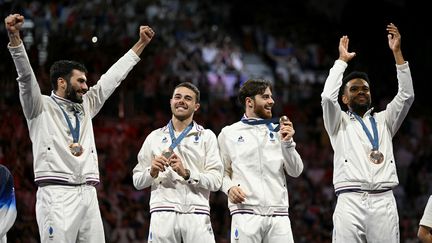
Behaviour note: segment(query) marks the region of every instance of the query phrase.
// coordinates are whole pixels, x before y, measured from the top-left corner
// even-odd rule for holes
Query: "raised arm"
[[[349,42],[349,38],[346,36],[342,36],[340,39],[338,48],[339,52],[339,58],[335,62],[333,66],[330,70],[329,74],[325,82],[324,88],[321,96],[322,100],[321,105],[322,103],[324,125],[329,135],[333,135],[337,129],[340,124],[342,111],[338,102],[339,91],[342,85],[343,74],[350,60],[355,57],[356,53],[348,51]]]
[[[97,84],[90,88],[84,96],[88,101],[90,113],[93,118],[96,115],[102,107],[104,103],[114,91],[121,83],[125,79],[129,73],[133,68],[140,60],[139,56],[143,51],[145,47],[149,44],[155,34],[153,30],[148,26],[140,26],[139,31],[139,39],[133,47],[122,57],[114,64],[110,68],[105,74],[103,74]]]
[[[140,26],[140,31],[139,33],[140,37],[136,44],[132,47],[132,50],[137,54],[135,55],[140,56],[144,49],[149,43],[153,37],[155,33],[154,33],[153,29],[148,26]]]
[[[402,54],[401,47],[401,36],[399,32],[397,27],[392,23],[391,23],[387,26],[388,36],[387,34],[388,39],[388,43],[390,48],[392,51],[397,65],[401,65],[405,63],[405,61]]]
[[[41,92],[24,47],[20,35],[20,31],[24,22],[24,17],[19,14],[11,14],[5,18],[5,26],[8,33],[9,41],[8,47],[14,62],[18,76],[17,81],[18,81],[20,101],[22,105],[24,114],[27,119],[33,118],[39,115],[42,111],[42,99]]]
[[[392,135],[394,136],[398,130],[406,116],[414,100],[414,91],[411,73],[408,63],[404,60],[401,49],[401,35],[397,27],[392,23],[387,25],[388,37],[388,42],[389,46],[393,53],[396,64],[397,77],[398,83],[398,93],[394,98],[387,106],[385,115],[385,119],[391,130]]]

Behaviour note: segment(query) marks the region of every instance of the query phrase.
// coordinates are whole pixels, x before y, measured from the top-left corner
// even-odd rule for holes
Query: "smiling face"
[[[187,120],[188,119],[192,119],[193,117],[194,112],[198,110],[201,104],[197,103],[197,99],[196,95],[193,90],[190,89],[186,87],[179,87],[174,90],[173,95],[170,101],[170,105],[173,116],[177,119],[181,121]]]
[[[354,112],[362,116],[369,108],[371,104],[371,97],[369,85],[364,79],[357,78],[351,80],[346,84],[344,92],[342,96],[342,102],[347,105],[350,111]]]
[[[80,103],[84,102],[83,101],[83,95],[87,92],[88,88],[87,84],[87,80],[84,72],[74,69],[72,71],[70,79],[66,81],[66,83],[65,98],[73,102]]]
[[[272,93],[269,87],[267,87],[264,92],[263,94],[258,94],[253,97],[254,98],[248,97],[246,99],[246,115],[251,118],[257,118],[268,119],[272,117],[272,108],[274,104],[274,99],[273,101]]]
[[[50,79],[54,93],[61,97],[77,103],[83,103],[83,95],[87,92],[88,88],[86,81],[87,81],[86,75],[87,71],[86,67],[82,64],[78,62],[70,60],[60,60],[53,63],[50,68]]]

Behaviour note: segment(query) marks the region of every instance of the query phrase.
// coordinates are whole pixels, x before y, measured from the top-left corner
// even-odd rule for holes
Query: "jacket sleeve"
[[[0,164],[0,243],[2,239],[13,225],[16,219],[17,215],[16,203],[13,182],[13,178],[8,169]]]
[[[19,89],[19,96],[21,104],[23,108],[23,112],[25,117],[29,120],[37,116],[42,113],[43,107],[42,96],[40,88],[38,84],[30,63],[26,52],[23,43],[15,47],[7,46],[10,52],[14,62],[18,76],[17,80]]]
[[[197,172],[191,171],[190,177],[187,183],[212,191],[217,191],[220,189],[222,182],[223,165],[219,154],[219,150],[217,140],[215,134],[211,130],[207,129],[205,131],[205,164],[203,172]]]
[[[330,136],[336,133],[337,130],[340,125],[342,117],[342,111],[340,106],[338,102],[339,91],[341,87],[342,83],[343,74],[347,66],[347,63],[340,60],[336,60],[333,66],[330,70],[329,74],[325,82],[324,88],[320,98],[322,98],[321,102],[323,113],[323,119],[324,125],[326,130]]]
[[[141,190],[148,187],[152,185],[154,179],[150,174],[151,162],[153,158],[152,152],[151,149],[151,141],[153,133],[151,133],[145,140],[142,147],[139,152],[138,155],[138,162],[134,169],[133,170],[133,183],[136,189]]]
[[[232,181],[232,162],[227,147],[225,135],[225,130],[222,130],[218,137],[218,142],[220,151],[220,155],[224,166],[223,176],[221,190],[228,196],[228,192],[231,187],[235,186],[235,185]]]
[[[423,215],[421,219],[419,224],[427,227],[432,228],[432,196],[430,196],[424,210]]]
[[[414,92],[411,74],[408,62],[401,65],[396,65],[397,72],[398,86],[398,93],[393,99],[387,106],[385,112],[385,120],[390,130],[393,137],[400,127],[408,112],[414,100]]]
[[[292,138],[291,141],[282,141],[281,143],[282,149],[282,153],[284,160],[283,162],[284,168],[287,174],[293,177],[298,177],[302,172],[304,167],[303,162],[299,154],[295,149],[296,143],[295,143]]]
[[[93,86],[89,88],[88,92],[83,96],[87,99],[92,118],[97,114],[102,107],[105,102],[114,91],[121,83],[127,76],[134,66],[139,62],[140,58],[131,50],[130,50],[114,64],[110,68],[106,73],[102,75],[98,82]]]
[[[15,221],[17,216],[17,212],[15,198],[11,198],[11,202],[10,200],[8,204],[3,204],[2,206],[0,201],[0,218],[1,218],[0,223],[0,240],[2,239],[13,225]]]

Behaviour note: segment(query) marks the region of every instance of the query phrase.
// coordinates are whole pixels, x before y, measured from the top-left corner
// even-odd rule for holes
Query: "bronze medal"
[[[285,125],[290,121],[288,117],[286,116],[281,116],[279,120],[280,124],[284,124]]]
[[[379,164],[383,163],[384,159],[384,156],[380,151],[376,150],[372,150],[370,154],[369,153],[369,158],[371,162],[375,164]]]
[[[73,143],[69,145],[71,153],[73,154],[71,155],[77,156],[77,157],[81,155],[82,154],[84,149],[83,148],[79,143]]]
[[[162,151],[162,156],[163,156],[167,159],[169,159],[173,153],[173,150],[169,149],[165,150],[163,153]]]

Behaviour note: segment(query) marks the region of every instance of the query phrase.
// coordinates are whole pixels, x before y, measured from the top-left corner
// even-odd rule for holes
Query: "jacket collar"
[[[191,130],[188,134],[191,134],[198,133],[204,130],[204,127],[203,127],[194,121],[191,122],[193,122],[193,126]],[[165,124],[165,126],[161,128],[161,131],[165,133],[169,133],[169,128],[168,124],[169,124],[168,122],[166,126]]]
[[[363,117],[371,116],[374,114],[372,114],[374,111],[374,107],[371,108],[365,112],[364,116]],[[354,113],[348,110],[345,112],[350,116],[354,117]]]

